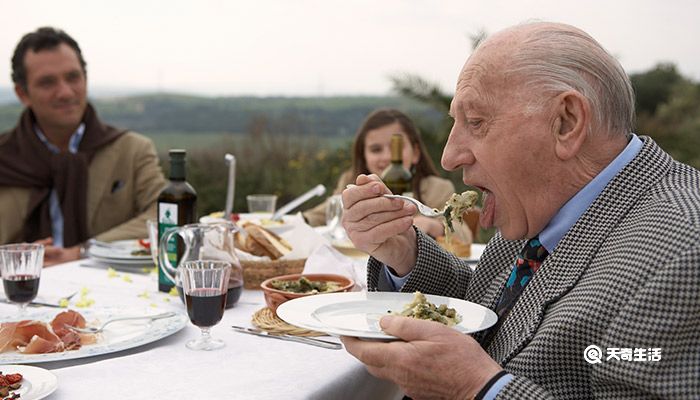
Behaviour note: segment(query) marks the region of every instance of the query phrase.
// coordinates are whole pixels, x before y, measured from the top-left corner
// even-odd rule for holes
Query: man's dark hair
[[[64,43],[71,47],[75,51],[77,55],[84,73],[86,73],[86,63],[82,55],[80,48],[75,40],[62,30],[51,27],[40,27],[35,32],[31,32],[22,37],[15,49],[12,59],[12,79],[15,84],[20,84],[26,91],[27,87],[27,72],[24,63],[25,56],[28,50],[35,52],[53,49]]]

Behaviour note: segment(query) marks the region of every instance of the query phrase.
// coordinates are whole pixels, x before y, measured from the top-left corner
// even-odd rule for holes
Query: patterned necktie
[[[549,253],[540,242],[538,236],[527,242],[517,259],[514,267],[508,279],[500,300],[496,308],[496,312],[500,319],[508,313],[515,303],[527,284],[538,269]]]
[[[495,311],[498,316],[498,321],[484,333],[480,341],[481,346],[485,349],[488,348],[505,319],[505,318],[532,277],[549,253],[540,242],[538,236],[527,242],[525,246],[516,259],[515,264],[507,281],[501,297]]]

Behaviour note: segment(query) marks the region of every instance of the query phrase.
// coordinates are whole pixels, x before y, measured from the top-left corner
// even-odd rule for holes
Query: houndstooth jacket
[[[640,399],[645,398],[700,399],[700,172],[674,160],[647,137],[643,137],[642,151],[610,183],[562,239],[534,276],[486,349],[489,355],[515,377],[499,392],[498,399]],[[494,309],[518,253],[525,241],[507,241],[498,234],[489,242],[475,272],[441,249],[419,231],[417,265],[401,290],[407,292],[420,291],[465,299]],[[380,263],[371,258],[368,268],[368,286],[370,290],[387,290]],[[601,362],[591,364],[584,359],[584,350],[591,345],[599,346],[602,353]],[[620,357],[619,349],[633,349],[632,361]],[[651,353],[660,354],[660,360],[651,361]]]

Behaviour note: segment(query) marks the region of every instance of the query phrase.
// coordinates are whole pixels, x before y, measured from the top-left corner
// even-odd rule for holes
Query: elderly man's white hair
[[[635,97],[629,78],[618,61],[611,55],[594,39],[582,30],[566,24],[542,22],[529,22],[505,30],[493,36],[494,38],[503,34],[516,34],[518,38],[508,56],[508,64],[504,66],[502,71],[507,74],[514,74],[524,79],[526,87],[530,93],[559,93],[570,90],[578,91],[590,101],[595,125],[612,134],[629,135],[633,128],[635,113],[634,109]],[[480,48],[489,42],[490,38],[481,43]]]

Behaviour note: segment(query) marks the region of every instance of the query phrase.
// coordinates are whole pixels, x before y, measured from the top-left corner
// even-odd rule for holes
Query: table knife
[[[45,307],[62,308],[61,306],[57,304],[40,302],[35,302],[33,301],[28,304],[29,306],[40,307],[44,306]],[[18,304],[5,299],[0,299],[0,302],[8,304]]]
[[[274,334],[264,331],[256,329],[237,326],[232,326],[232,328],[238,332],[258,336],[283,340],[301,343],[308,344],[328,349],[341,349],[342,347],[341,343],[336,343],[319,339],[282,334]]]

